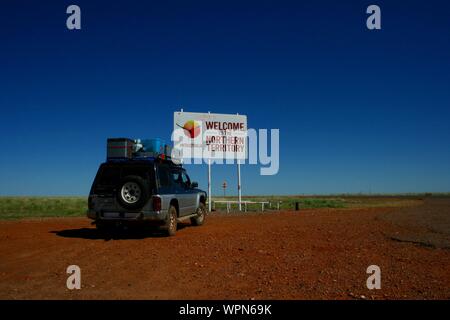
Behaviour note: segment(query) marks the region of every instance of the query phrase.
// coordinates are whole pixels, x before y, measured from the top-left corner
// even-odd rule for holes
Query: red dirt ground
[[[406,299],[450,299],[450,249],[426,246],[411,242],[399,240],[402,233],[411,234],[411,228],[386,219],[400,214],[404,209],[373,208],[369,209],[321,209],[262,214],[209,216],[206,225],[199,227],[183,226],[175,237],[167,238],[151,232],[125,233],[113,239],[106,239],[84,218],[67,218],[0,222],[0,299]],[[366,285],[366,268],[373,264],[381,267],[382,290],[367,290]],[[70,291],[66,287],[66,267],[73,264],[80,266],[82,289]],[[422,206],[424,210],[434,206],[431,200]]]

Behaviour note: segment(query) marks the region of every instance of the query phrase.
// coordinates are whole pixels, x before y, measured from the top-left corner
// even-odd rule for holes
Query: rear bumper
[[[87,212],[87,217],[94,220],[109,221],[166,221],[166,214],[160,211],[140,212],[127,212],[109,211],[105,212],[101,211],[89,210]]]

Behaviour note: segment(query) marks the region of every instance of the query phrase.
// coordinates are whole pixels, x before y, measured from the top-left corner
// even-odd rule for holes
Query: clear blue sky
[[[277,176],[260,176],[258,166],[243,166],[243,194],[283,194],[361,192],[397,192],[450,191],[450,3],[446,1],[147,1],[14,1],[2,1],[0,8],[0,195],[87,195],[99,164],[105,159],[105,142],[107,137],[160,137],[170,140],[173,113],[182,106],[185,111],[247,114],[249,128],[279,128],[281,141],[280,170]],[[226,179],[230,187],[227,194],[236,194],[236,166],[213,166],[213,193],[222,194],[221,183]],[[382,31],[366,30],[366,7],[377,3],[382,9]],[[78,4],[82,11],[82,31],[66,30],[66,6]],[[189,168],[192,177],[206,189],[206,165]]]

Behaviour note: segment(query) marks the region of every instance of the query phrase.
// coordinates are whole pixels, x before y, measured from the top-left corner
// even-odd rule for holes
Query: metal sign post
[[[238,178],[238,203],[239,211],[242,211],[242,200],[241,183],[241,177],[240,164],[240,160],[237,160]]]
[[[208,211],[211,212],[211,204],[212,200],[211,189],[211,159],[208,159]]]
[[[224,194],[224,198],[226,196],[226,192],[227,184],[225,180],[222,185],[223,190]]]

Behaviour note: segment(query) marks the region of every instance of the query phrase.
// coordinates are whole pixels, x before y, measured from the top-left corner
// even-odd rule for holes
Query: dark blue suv
[[[159,225],[170,237],[176,233],[178,222],[190,219],[193,225],[198,226],[204,224],[206,215],[206,202],[207,196],[206,192],[198,189],[198,184],[191,181],[185,169],[180,165],[176,165],[172,161],[163,159],[158,158],[111,160],[100,165],[89,195],[87,216],[95,221],[97,228],[102,229],[119,224],[142,222],[149,222]]]

